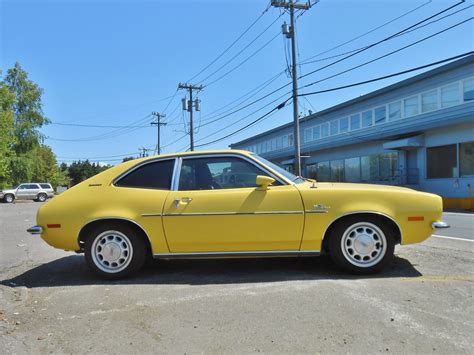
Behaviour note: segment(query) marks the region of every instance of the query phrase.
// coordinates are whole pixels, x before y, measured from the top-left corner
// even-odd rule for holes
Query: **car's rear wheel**
[[[368,274],[380,271],[384,267],[390,262],[393,257],[395,241],[393,232],[381,219],[367,216],[368,217],[354,217],[343,220],[336,225],[331,234],[329,244],[331,256],[335,263],[346,270],[356,274]]]
[[[39,193],[41,194],[38,194],[37,199],[38,202],[45,202],[47,199],[47,195],[43,193]]]
[[[3,199],[4,202],[7,203],[13,203],[15,199],[14,195],[10,194],[6,194]]]
[[[144,264],[146,257],[146,247],[142,238],[131,228],[125,225],[118,225],[108,224],[97,227],[86,240],[85,245],[85,256],[88,266],[95,272],[103,277],[111,279],[116,279],[131,275],[139,270]]]

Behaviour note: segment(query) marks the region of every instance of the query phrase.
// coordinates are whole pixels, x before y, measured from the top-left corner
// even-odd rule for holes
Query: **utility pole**
[[[189,94],[189,100],[183,99],[183,110],[190,112],[190,151],[194,151],[194,134],[193,113],[193,107],[196,111],[200,111],[200,102],[199,98],[193,101],[193,90],[199,91],[203,89],[203,85],[194,85],[186,83],[179,83],[178,89],[184,89],[188,90]]]
[[[286,22],[282,27],[282,31],[284,35],[291,40],[292,63],[291,74],[292,72],[293,95],[292,93],[293,105],[294,135],[294,143],[295,151],[294,164],[295,174],[301,177],[301,166],[300,133],[299,125],[298,102],[298,95],[296,53],[295,24],[295,17],[294,15],[295,9],[300,10],[307,10],[311,7],[310,3],[298,3],[293,0],[287,1],[271,1],[271,6],[289,9],[290,15],[290,26],[286,25]]]
[[[167,116],[166,115],[158,113],[159,112],[152,112],[152,115],[156,117],[156,122],[154,122],[154,121],[149,124],[154,125],[158,126],[157,127],[157,144],[156,149],[157,155],[160,155],[161,153],[160,132],[160,130],[161,126],[165,126],[167,124],[163,122],[161,122],[161,118],[165,118]]]
[[[143,147],[138,149],[140,150],[138,151],[141,151],[140,156],[141,157],[148,157],[148,153],[147,152],[151,149],[148,149]]]

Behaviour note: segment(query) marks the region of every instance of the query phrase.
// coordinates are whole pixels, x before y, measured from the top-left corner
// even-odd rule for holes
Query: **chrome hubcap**
[[[367,222],[360,222],[351,226],[345,231],[341,240],[341,247],[344,257],[352,264],[359,267],[370,267],[377,264],[385,255],[387,246],[386,237],[380,228],[374,224]]]
[[[13,199],[11,195],[8,195],[5,197],[7,202],[9,202],[9,203],[13,201]]]
[[[124,234],[118,231],[105,231],[96,237],[92,246],[92,258],[96,266],[101,270],[108,273],[116,273],[125,269],[129,264],[133,255],[133,250],[132,245],[128,237]]]

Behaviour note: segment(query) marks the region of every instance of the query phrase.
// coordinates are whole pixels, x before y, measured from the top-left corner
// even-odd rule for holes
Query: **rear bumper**
[[[27,229],[27,233],[28,232],[31,234],[41,234],[43,232],[43,228],[41,226],[35,225],[37,226],[33,226]]]
[[[435,229],[441,229],[448,228],[451,226],[445,222],[441,221],[437,221],[432,223],[432,228]]]

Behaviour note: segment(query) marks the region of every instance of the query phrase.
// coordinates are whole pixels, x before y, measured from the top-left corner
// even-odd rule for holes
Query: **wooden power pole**
[[[194,108],[196,111],[200,111],[199,100],[197,99],[193,101],[193,90],[199,91],[203,89],[203,85],[195,85],[184,83],[179,83],[178,89],[184,89],[188,90],[189,94],[189,100],[184,99],[185,106],[183,104],[183,110],[187,110],[190,114],[190,128],[189,132],[190,136],[190,151],[194,151],[194,131],[193,114]]]
[[[160,155],[161,153],[160,131],[161,126],[165,126],[167,124],[163,122],[160,119],[166,117],[166,115],[158,113],[159,112],[152,112],[152,114],[155,118],[156,116],[156,121],[151,122],[150,124],[152,125],[156,125],[157,127],[157,144],[156,149],[157,155]]]
[[[295,10],[307,10],[311,7],[310,3],[298,3],[292,0],[287,1],[271,1],[271,6],[289,9],[290,15],[290,27],[288,28],[284,25],[282,28],[284,33],[291,41],[292,63],[291,72],[293,88],[292,92],[293,106],[294,136],[294,161],[295,175],[302,176],[301,167],[301,150],[300,148],[301,144],[299,124],[298,103],[298,91],[296,53],[295,23],[295,18],[294,14]]]

